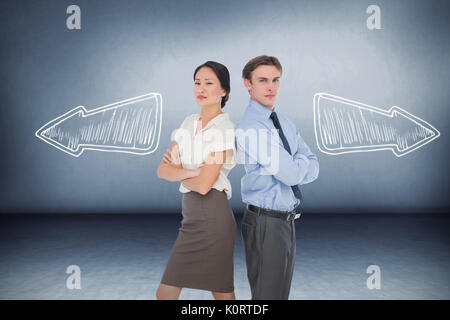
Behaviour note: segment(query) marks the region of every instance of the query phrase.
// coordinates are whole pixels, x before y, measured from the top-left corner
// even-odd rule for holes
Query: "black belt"
[[[261,214],[278,218],[289,221],[291,221],[299,218],[301,214],[295,211],[296,210],[288,212],[286,211],[280,211],[261,208],[253,205],[247,204],[247,209],[251,212],[259,215]]]

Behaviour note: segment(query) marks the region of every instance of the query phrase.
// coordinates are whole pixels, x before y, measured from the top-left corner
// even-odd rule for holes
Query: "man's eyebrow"
[[[257,79],[267,79],[269,78],[263,77],[257,77]],[[278,77],[274,77],[273,79],[280,79],[280,76],[276,76]]]
[[[203,80],[211,80],[213,79],[206,78]],[[195,78],[195,80],[201,80],[199,78]]]

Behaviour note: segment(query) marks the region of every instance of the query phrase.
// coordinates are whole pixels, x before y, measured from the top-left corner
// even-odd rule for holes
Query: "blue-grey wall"
[[[269,1],[263,0],[189,1],[2,1],[0,5],[1,69],[0,99],[1,103],[1,149],[0,212],[178,212],[182,202],[178,184],[157,179],[156,169],[170,142],[170,135],[188,114],[200,112],[192,93],[192,73],[196,66],[208,60],[217,60],[230,69],[232,86],[230,100],[225,109],[235,123],[239,121],[248,102],[248,95],[241,81],[241,71],[248,59],[261,54],[276,55],[280,60],[284,69],[277,107],[297,124],[302,136],[320,160],[320,176],[316,181],[303,187],[306,212],[442,212],[449,208],[448,139],[450,63],[449,23],[447,1],[360,1]],[[46,123],[80,104],[90,109],[150,92],[162,93],[163,101],[162,131],[159,147],[154,153],[144,156],[121,153],[86,151],[77,159],[37,139],[34,132]],[[321,152],[316,145],[313,116],[313,94],[325,92],[361,102],[387,110],[395,104],[431,124],[442,133],[438,139],[400,158],[389,151],[355,153],[332,156]],[[241,212],[240,179],[244,171],[240,164],[229,174],[233,188],[232,207]],[[68,30],[66,9],[71,3],[81,7],[81,30]],[[366,8],[373,3],[381,8],[381,30],[368,30]]]

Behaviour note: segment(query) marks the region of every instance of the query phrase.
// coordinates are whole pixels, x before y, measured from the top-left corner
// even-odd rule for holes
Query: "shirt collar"
[[[251,116],[266,120],[269,119],[270,115],[271,115],[272,111],[265,106],[254,100],[250,98],[250,101],[247,109]],[[273,111],[275,111],[275,107],[274,106]]]
[[[229,119],[229,117],[228,113],[224,112],[216,116],[209,121],[205,128],[210,126],[211,125],[216,125],[216,126],[223,121]],[[197,120],[198,121],[200,117],[200,114],[196,114],[195,120]]]

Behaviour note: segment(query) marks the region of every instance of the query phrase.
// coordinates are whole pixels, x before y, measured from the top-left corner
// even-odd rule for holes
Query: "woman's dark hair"
[[[221,108],[223,108],[228,100],[229,98],[229,94],[231,90],[230,87],[230,77],[228,69],[223,65],[217,62],[213,61],[207,61],[195,69],[193,78],[195,79],[196,73],[203,67],[207,67],[213,70],[220,82],[221,87],[226,91],[226,96],[222,97],[221,104]]]

